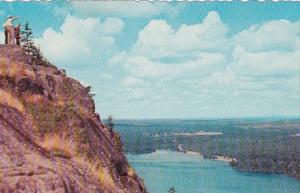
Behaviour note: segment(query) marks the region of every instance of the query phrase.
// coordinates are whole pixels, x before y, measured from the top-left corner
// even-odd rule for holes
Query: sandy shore
[[[220,132],[211,132],[201,131],[197,131],[199,132],[191,133],[174,133],[174,136],[207,136],[218,135],[222,135],[222,133]]]
[[[186,154],[196,156],[200,156],[198,157],[203,158],[203,156],[200,152],[188,151],[187,150]]]
[[[218,161],[222,161],[228,163],[230,163],[232,161],[238,161],[234,158],[232,158],[224,156],[214,156],[214,158],[213,159]]]
[[[189,155],[198,156],[202,158],[203,158],[203,156],[201,152],[197,152],[185,150],[184,151],[183,146],[184,145],[180,144],[178,145],[177,146],[177,151],[188,154]]]

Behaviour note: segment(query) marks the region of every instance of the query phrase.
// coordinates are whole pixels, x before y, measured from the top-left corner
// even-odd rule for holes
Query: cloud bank
[[[222,20],[217,11],[209,12],[205,18],[192,25],[182,24],[175,28],[164,19],[150,19],[148,24],[141,29],[132,45],[127,49],[120,50],[116,40],[127,26],[123,19],[118,18],[118,14],[123,14],[121,7],[126,6],[127,17],[148,17],[161,14],[164,9],[175,10],[171,8],[157,8],[155,3],[141,2],[139,10],[128,11],[131,7],[130,2],[119,3],[117,7],[111,9],[112,3],[104,3],[104,6],[97,6],[93,3],[84,3],[85,7],[80,7],[81,2],[74,2],[71,6],[83,15],[89,9],[91,15],[111,11],[110,17],[101,20],[95,17],[89,17],[81,18],[68,15],[58,32],[49,27],[38,41],[47,56],[58,61],[67,60],[82,63],[86,62],[87,57],[96,64],[100,64],[99,57],[106,59],[101,62],[109,65],[111,74],[105,74],[114,83],[114,87],[108,95],[111,100],[137,104],[133,109],[140,108],[154,116],[159,109],[169,109],[170,114],[163,116],[168,117],[176,110],[180,109],[188,114],[189,109],[197,108],[199,112],[209,112],[227,116],[258,112],[257,107],[261,108],[264,114],[271,114],[283,112],[287,115],[300,114],[300,62],[300,21],[274,20],[255,25],[234,34],[229,33],[231,29]],[[168,4],[159,4],[165,6],[171,6]],[[111,75],[119,77],[114,79]],[[231,108],[231,112],[226,111]]]
[[[142,82],[151,83],[151,89],[147,86],[137,90],[149,93],[148,97],[163,96],[158,99],[175,103],[182,101],[210,101],[216,109],[221,106],[226,107],[226,103],[236,103],[240,100],[240,110],[245,112],[248,104],[253,103],[257,105],[263,101],[262,108],[269,109],[270,112],[278,112],[279,105],[283,109],[295,104],[295,109],[290,109],[292,115],[300,105],[295,99],[300,100],[300,51],[299,47],[300,21],[292,22],[285,20],[276,20],[253,26],[229,37],[228,33],[229,29],[227,25],[222,22],[217,12],[209,12],[204,20],[194,25],[182,25],[176,30],[164,20],[153,20],[139,32],[139,36],[130,51],[123,51],[116,54],[108,61],[113,65],[118,65],[130,74],[133,79],[137,79],[140,81],[133,81],[126,87],[136,89],[135,84]],[[218,105],[218,100],[222,101],[223,105]],[[169,91],[164,93],[161,89],[166,89]],[[131,94],[136,90],[130,90]],[[216,96],[221,97],[216,100]],[[123,82],[127,81],[126,77]]]

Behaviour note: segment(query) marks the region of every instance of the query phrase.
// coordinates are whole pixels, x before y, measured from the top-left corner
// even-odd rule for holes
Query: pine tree
[[[86,89],[89,94],[90,97],[94,97],[96,95],[92,93],[91,94],[92,87],[91,86],[87,86]]]
[[[112,116],[110,115],[109,114],[107,121],[107,126],[110,131],[112,131],[114,129],[114,125]]]
[[[22,47],[27,55],[29,55],[31,59],[32,64],[36,65],[53,66],[50,62],[49,62],[43,57],[41,52],[39,48],[35,46],[33,39],[33,35],[32,30],[29,26],[29,25],[28,21],[25,25],[24,30],[21,31],[21,35],[22,37],[21,41],[22,43]]]
[[[168,191],[168,193],[175,193],[176,192],[175,187],[170,187]]]
[[[33,42],[32,29],[29,28],[29,24],[28,21],[25,25],[24,30],[21,31],[21,33],[22,39],[21,37],[22,46],[24,50],[29,56],[33,55],[33,52],[32,47],[34,44]]]

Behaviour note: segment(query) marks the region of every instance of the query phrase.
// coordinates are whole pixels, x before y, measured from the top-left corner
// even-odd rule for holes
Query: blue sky
[[[24,23],[29,21],[33,29],[36,41],[47,58],[58,66],[67,70],[67,74],[79,80],[85,85],[91,85],[95,94],[97,111],[104,117],[111,113],[115,118],[217,118],[281,116],[300,116],[300,4],[284,2],[271,3],[251,2],[214,2],[172,3],[160,2],[155,3],[145,2],[119,2],[16,2],[12,3],[0,2],[0,18],[3,22],[8,15],[21,15],[19,22]],[[3,32],[0,37],[3,42]]]

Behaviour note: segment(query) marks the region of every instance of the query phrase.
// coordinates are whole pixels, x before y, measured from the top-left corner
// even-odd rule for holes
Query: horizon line
[[[256,119],[261,120],[265,119],[266,120],[277,120],[282,119],[286,120],[291,119],[295,120],[299,119],[300,121],[300,115],[296,116],[261,116],[243,117],[198,117],[192,118],[194,117],[188,118],[116,118],[113,120],[246,120],[244,119],[251,120]],[[108,118],[106,117],[104,118],[102,118],[102,120],[106,120]],[[113,118],[115,117],[113,116],[112,116]]]

